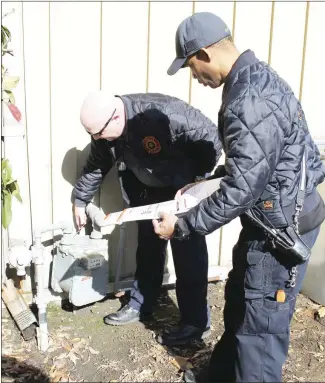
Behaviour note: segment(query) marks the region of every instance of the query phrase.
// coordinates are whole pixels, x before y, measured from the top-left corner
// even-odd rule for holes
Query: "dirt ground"
[[[2,382],[60,382],[178,382],[183,381],[182,369],[193,368],[198,377],[197,382],[205,382],[210,353],[223,331],[223,322],[222,317],[224,282],[209,283],[209,299],[212,317],[212,335],[203,344],[194,344],[189,348],[176,348],[166,349],[155,342],[156,333],[167,327],[176,324],[179,319],[174,289],[164,289],[153,321],[145,323],[137,323],[124,327],[116,327],[108,326],[103,323],[103,316],[120,308],[120,299],[109,299],[80,309],[74,313],[55,304],[49,305],[48,318],[51,344],[47,353],[38,352],[35,340],[25,343],[7,312],[3,313],[2,334]],[[283,380],[287,382],[318,382],[325,381],[325,317],[315,320],[315,314],[320,307],[304,296],[300,294],[292,324],[291,341],[288,360],[283,371]]]

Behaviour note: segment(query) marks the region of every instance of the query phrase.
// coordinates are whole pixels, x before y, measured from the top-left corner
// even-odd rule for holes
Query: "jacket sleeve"
[[[225,141],[226,160],[225,164],[226,174],[220,184],[220,189],[191,209],[186,215],[179,219],[179,225],[184,231],[195,232],[204,235],[209,234],[242,214],[254,205],[263,192],[279,161],[284,143],[283,134],[272,111],[275,105],[269,105],[267,101],[258,97],[251,97],[237,100],[224,111],[223,130]]]
[[[78,180],[74,188],[73,193],[75,201],[75,205],[81,207],[86,206],[91,200],[102,183],[104,177],[112,167],[115,160],[109,143],[105,140],[96,140],[92,139],[90,152],[86,164],[83,169],[82,175]]]

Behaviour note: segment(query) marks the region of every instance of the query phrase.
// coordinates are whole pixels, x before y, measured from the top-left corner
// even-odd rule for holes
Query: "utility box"
[[[51,282],[51,286],[54,291],[58,293],[64,293],[72,304],[76,306],[81,306],[101,300],[108,294],[108,241],[103,239],[92,239],[87,236],[76,235],[75,237],[63,238],[56,248],[56,253],[53,259],[53,265]]]

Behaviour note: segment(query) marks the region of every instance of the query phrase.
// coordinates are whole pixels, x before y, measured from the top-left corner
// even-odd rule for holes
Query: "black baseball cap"
[[[168,75],[174,75],[185,63],[188,57],[197,52],[202,48],[209,46],[231,35],[231,32],[223,20],[213,13],[205,12],[198,12],[182,21],[177,30],[175,42],[176,44],[176,57],[175,59],[167,71]]]

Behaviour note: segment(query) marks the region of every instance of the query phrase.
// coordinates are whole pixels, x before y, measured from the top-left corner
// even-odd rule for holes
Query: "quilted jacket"
[[[248,50],[241,55],[232,68],[225,81],[222,98],[222,103],[218,117],[218,129],[226,156],[225,167],[225,175],[220,184],[220,189],[188,212],[183,218],[179,219],[179,226],[185,231],[193,231],[205,235],[219,228],[242,214],[255,205],[260,208],[269,220],[278,228],[285,227],[292,222],[300,179],[303,151],[306,150],[307,172],[306,194],[303,215],[319,206],[325,207],[315,188],[324,180],[325,170],[320,158],[320,154],[310,135],[302,108],[290,87],[278,74],[267,65],[256,58],[253,52]]]
[[[121,96],[126,112],[126,127],[121,137],[115,141],[99,140],[92,140],[90,153],[82,174],[75,186],[74,191],[75,202],[76,206],[85,206],[92,198],[98,189],[104,177],[118,159],[124,161],[127,167],[131,168],[136,164],[141,169],[148,169],[152,175],[166,186],[172,187],[176,190],[198,178],[208,176],[214,168],[221,155],[222,147],[216,125],[199,111],[180,99],[162,94],[146,93],[148,94],[133,94]]]

